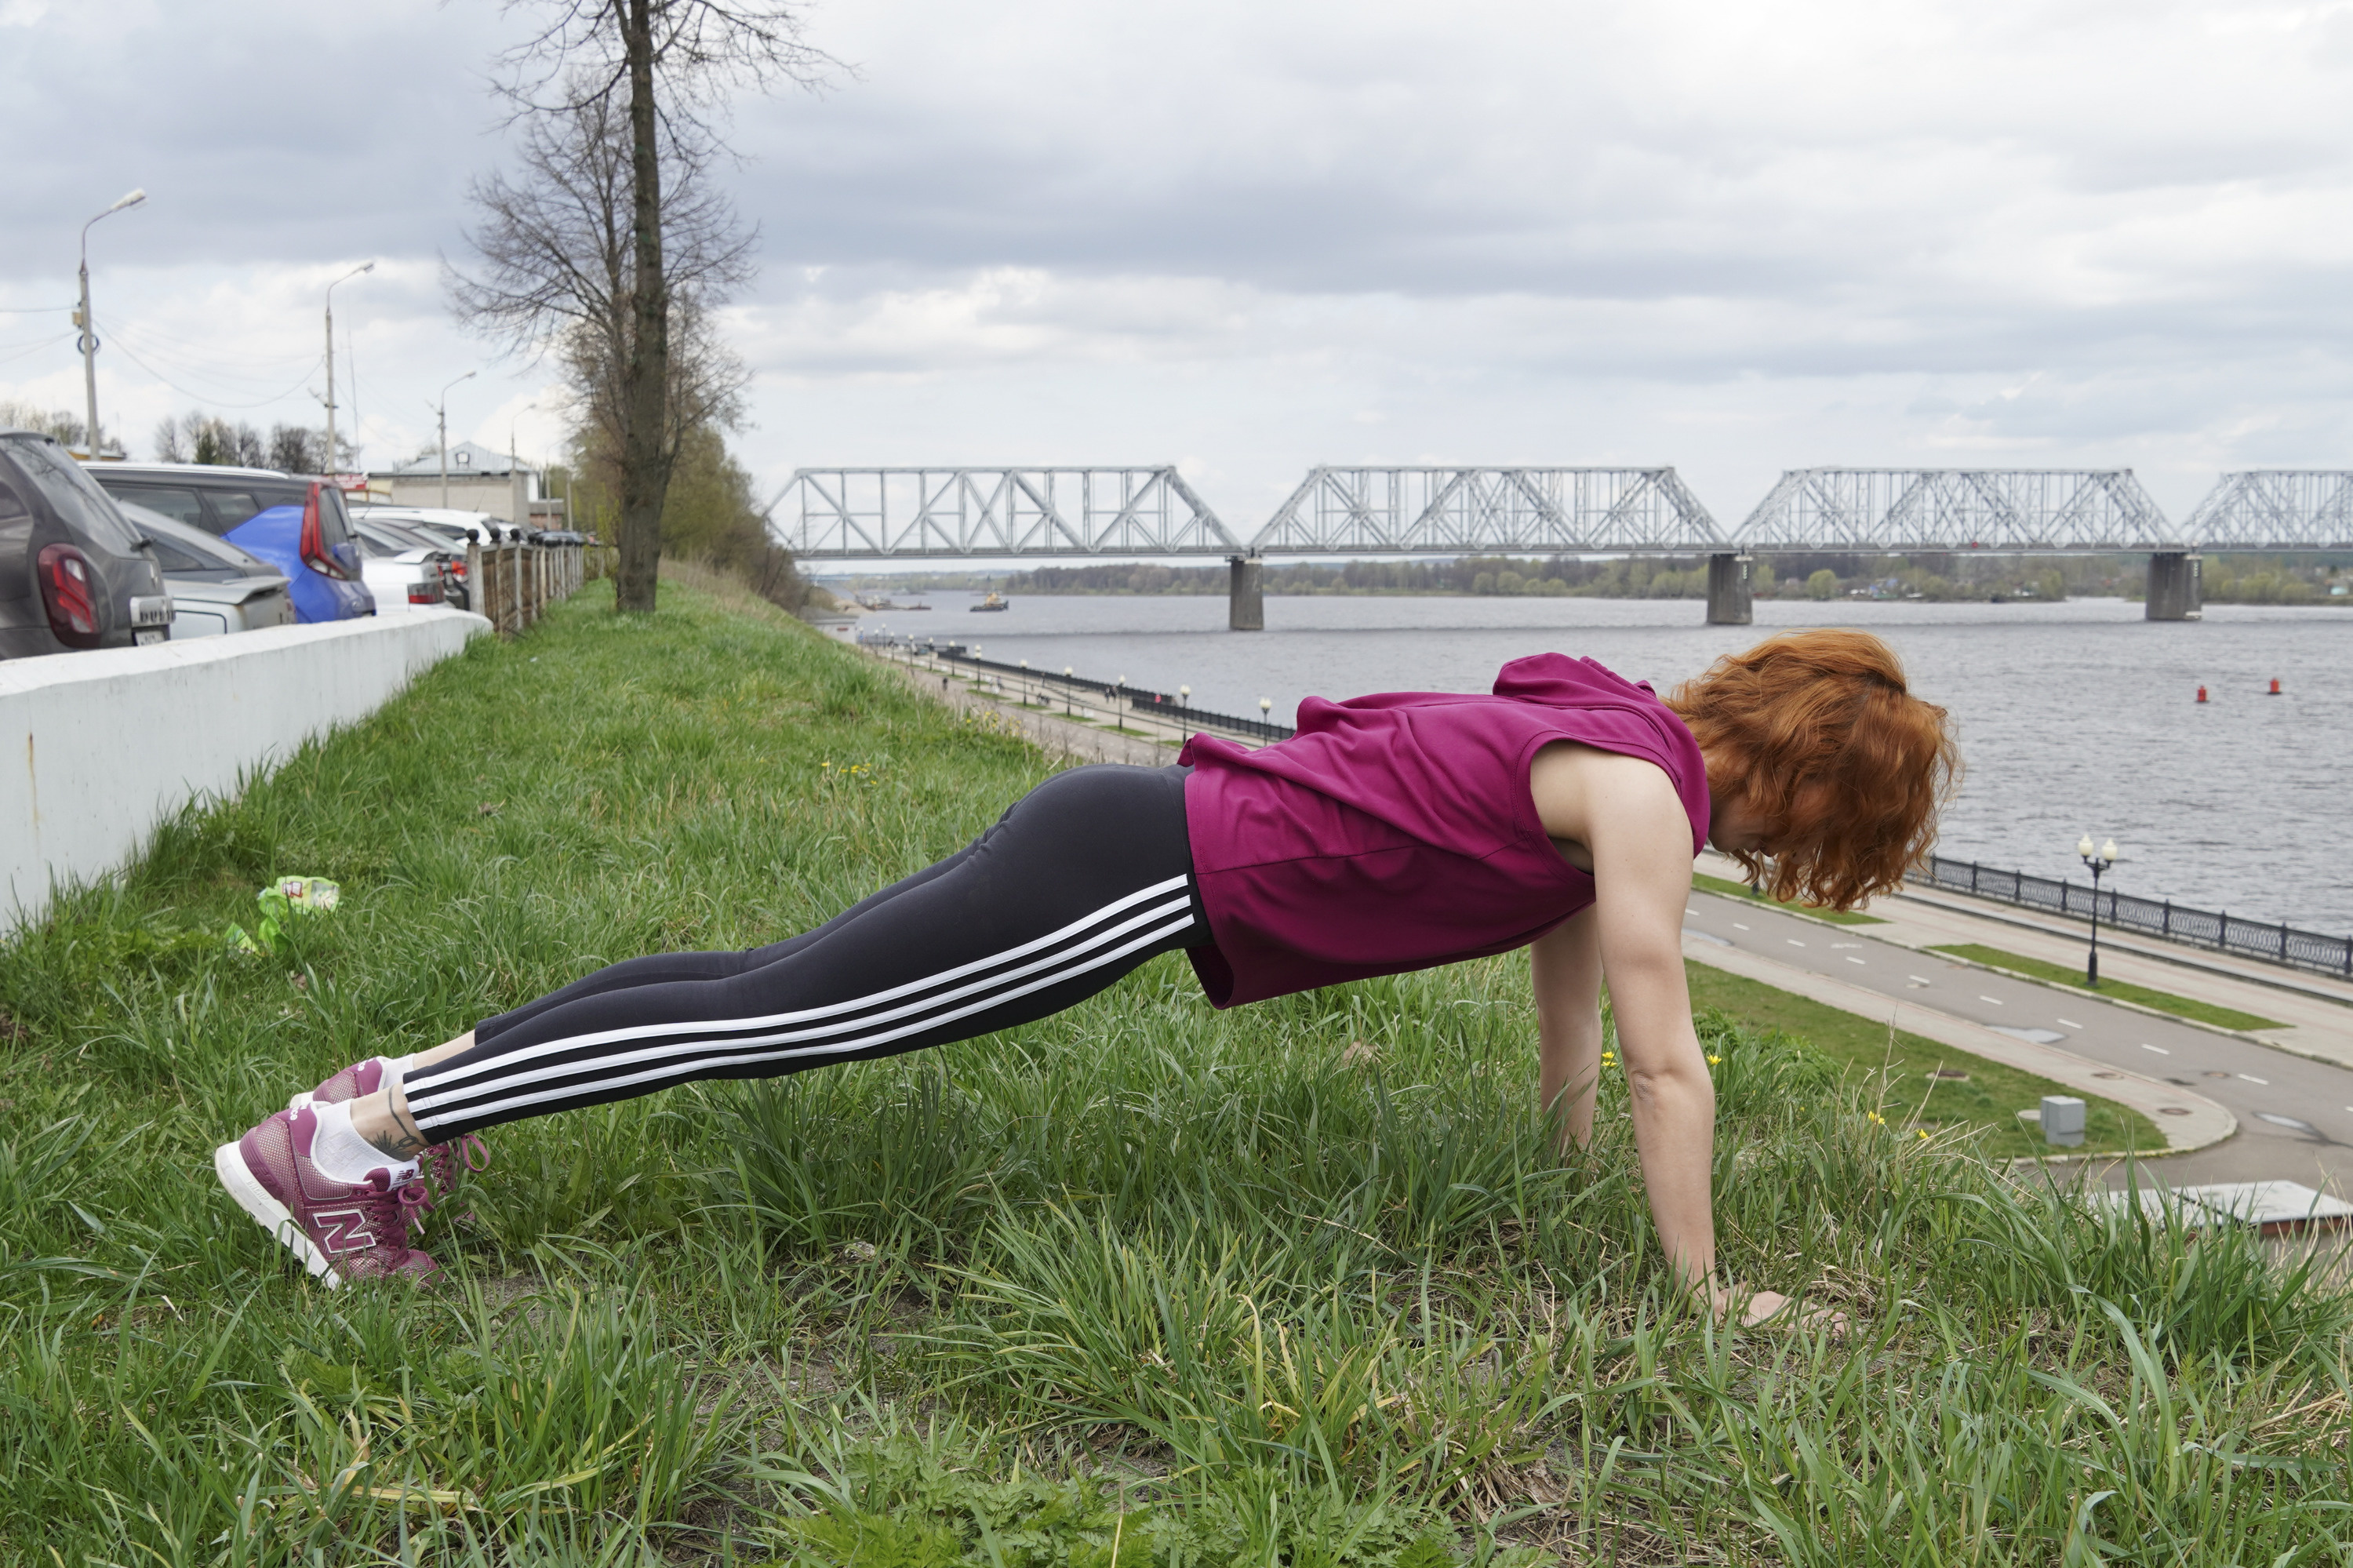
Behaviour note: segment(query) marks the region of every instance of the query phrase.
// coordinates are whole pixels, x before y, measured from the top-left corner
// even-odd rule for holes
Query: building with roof
[[[505,521],[529,520],[542,526],[563,526],[564,503],[543,495],[541,469],[473,441],[458,441],[448,447],[446,477],[438,448],[410,461],[367,471],[368,489],[396,505],[453,508],[484,513]]]

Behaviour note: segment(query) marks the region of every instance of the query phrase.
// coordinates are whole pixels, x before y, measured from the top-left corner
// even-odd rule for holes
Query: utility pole
[[[337,445],[333,327],[332,306],[332,289],[351,278],[373,270],[375,264],[372,260],[327,285],[325,299],[325,364],[327,392],[325,400],[326,418],[326,472],[331,479],[338,471],[339,457]]]
[[[95,379],[94,357],[98,345],[93,325],[87,253],[89,229],[92,225],[113,213],[143,204],[147,196],[142,188],[136,188],[119,199],[108,208],[84,224],[80,231],[79,305],[76,319],[85,366],[88,420],[85,443],[91,462],[99,460],[99,419]]]
[[[437,421],[438,435],[440,493],[440,504],[443,510],[448,509],[448,471],[446,425],[446,402],[448,390],[478,374],[470,371],[445,386],[437,403]]]

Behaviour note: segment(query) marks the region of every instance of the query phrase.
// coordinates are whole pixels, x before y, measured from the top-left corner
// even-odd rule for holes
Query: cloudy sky
[[[1254,527],[1313,462],[1673,463],[1731,525],[1787,467],[1818,464],[2131,465],[2177,516],[2228,466],[2353,466],[2353,5],[2141,0],[1678,0],[1521,3],[825,0],[809,10],[811,39],[852,66],[828,90],[741,102],[733,193],[761,232],[761,274],[727,319],[758,380],[740,452],[769,487],[801,464],[1179,461],[1229,523]],[[543,454],[562,439],[552,376],[466,337],[444,306],[440,260],[465,260],[466,184],[507,148],[483,84],[491,56],[530,12],[484,0],[0,0],[0,397],[79,410],[82,376],[68,321],[79,224],[134,185],[151,199],[90,231],[103,418],[145,456],[158,419],[191,408],[316,423],[322,288],[364,260],[378,268],[336,291],[339,355],[371,461],[411,456],[432,440],[432,399],[452,376],[451,434]]]

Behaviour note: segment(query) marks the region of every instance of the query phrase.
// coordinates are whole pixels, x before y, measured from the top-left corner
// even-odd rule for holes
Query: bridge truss
[[[1671,469],[1406,467],[1351,468],[1315,467],[1250,543],[1255,554],[1564,554],[1588,552],[1709,553],[1733,549],[1706,508]]]
[[[2170,525],[2130,471],[1818,469],[1788,471],[1733,536],[1741,550],[1883,553],[1984,549],[2026,552],[2094,550],[2182,549],[2182,532]]]
[[[2261,470],[2226,473],[2192,513],[2183,531],[2203,550],[2353,548],[2353,471]]]
[[[765,510],[771,524],[795,555],[809,559],[1019,556],[1232,556],[1245,548],[1170,465],[1155,467],[1014,468],[955,467],[801,469]]]

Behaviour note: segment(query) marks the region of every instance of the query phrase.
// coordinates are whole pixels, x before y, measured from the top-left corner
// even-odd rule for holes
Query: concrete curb
[[[1906,1001],[1886,997],[1832,978],[1787,967],[1739,948],[1721,948],[1686,932],[1683,943],[1685,958],[1946,1044],[1970,1054],[2044,1077],[2081,1093],[2111,1100],[2148,1117],[2167,1139],[2166,1154],[2189,1152],[2222,1142],[2237,1131],[2236,1118],[2226,1107],[2201,1095],[2141,1075],[2100,1065],[2062,1050],[2021,1040],[1963,1019]]]
[[[313,740],[370,715],[424,672],[492,629],[482,616],[434,607],[340,622],[288,626],[132,648],[35,656],[0,665],[0,940],[41,919],[55,888],[111,877],[142,851],[154,829],[195,798],[228,798]]]

